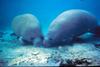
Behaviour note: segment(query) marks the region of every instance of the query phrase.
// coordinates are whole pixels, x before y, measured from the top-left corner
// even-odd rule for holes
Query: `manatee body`
[[[23,42],[34,43],[34,40],[37,39],[41,38],[42,34],[41,32],[41,28],[38,20],[34,15],[30,14],[22,14],[24,15],[19,15],[14,18],[12,24],[12,28],[15,34],[20,37]]]
[[[72,10],[66,11],[62,13],[55,19],[53,21],[49,27],[48,32],[45,38],[44,43],[45,46],[52,46],[50,47],[54,46],[63,45],[69,43],[70,43],[73,38],[78,36],[87,32],[91,32],[93,29],[94,31],[94,29],[97,25],[97,20],[96,19],[93,15],[88,12],[84,10],[80,10],[76,9],[77,10]]]

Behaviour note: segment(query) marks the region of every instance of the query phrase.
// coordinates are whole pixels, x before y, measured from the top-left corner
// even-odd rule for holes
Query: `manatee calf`
[[[63,11],[65,12],[61,13],[55,20],[54,19],[50,26],[48,30],[48,32],[46,36],[45,35],[44,45],[47,46],[54,46],[63,45],[69,43],[70,43],[73,38],[78,36],[87,32],[90,32],[96,28],[98,24],[97,25],[97,21],[95,17],[90,13],[84,10],[74,9],[76,10]]]
[[[14,32],[20,39],[18,39],[22,41],[20,42],[27,43],[39,43],[41,40],[42,34],[40,25],[38,20],[34,15],[30,14],[22,14],[24,15],[19,15],[14,18],[12,22],[12,28]],[[33,42],[36,41],[38,42]]]

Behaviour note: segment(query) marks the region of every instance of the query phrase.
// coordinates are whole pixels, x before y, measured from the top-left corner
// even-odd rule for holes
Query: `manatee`
[[[16,35],[21,39],[18,39],[22,41],[20,42],[26,43],[30,43],[34,44],[35,39],[38,40],[36,39],[40,39],[40,41],[42,36],[41,27],[38,20],[34,15],[30,14],[21,14],[23,15],[19,15],[14,18],[12,22],[12,29]]]
[[[48,29],[48,32],[46,36],[45,35],[44,44],[45,46],[52,47],[62,45],[64,45],[68,43],[71,43],[71,40],[74,38],[87,32],[93,32],[91,31],[95,29],[96,26],[97,28],[98,23],[97,25],[97,21],[94,15],[93,15],[87,11],[78,9],[73,9],[71,10],[65,11],[58,16],[57,18],[52,21]]]

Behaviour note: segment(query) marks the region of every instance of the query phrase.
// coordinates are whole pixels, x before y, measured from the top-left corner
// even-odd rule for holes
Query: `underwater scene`
[[[10,66],[11,67],[18,66],[22,67],[23,66],[38,66],[36,67],[43,66],[56,66],[60,67],[65,66],[63,67],[70,66],[100,66],[100,0],[0,0],[0,67]]]

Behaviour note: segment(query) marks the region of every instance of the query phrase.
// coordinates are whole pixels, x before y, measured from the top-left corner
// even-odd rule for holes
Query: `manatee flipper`
[[[19,37],[19,40],[20,44],[25,45],[31,45],[32,44],[31,40],[30,42],[24,39],[22,38],[24,37]]]
[[[18,37],[20,38],[18,39],[20,44],[24,45],[24,43],[22,39],[22,37]]]

